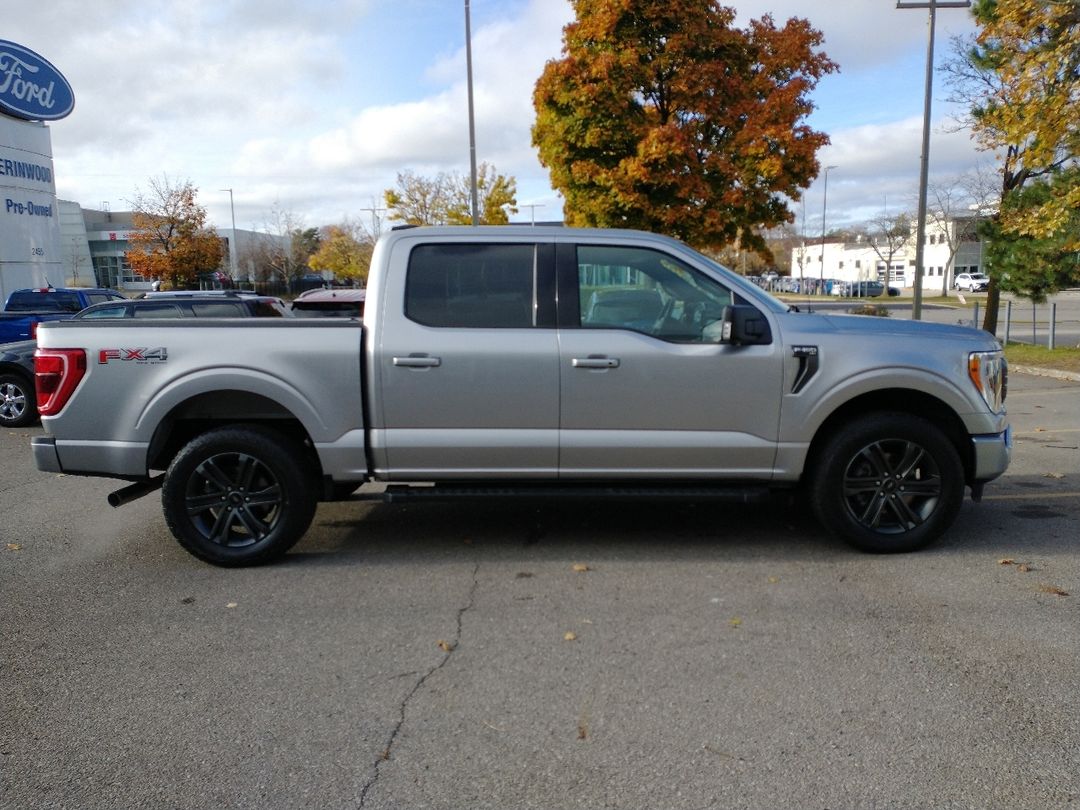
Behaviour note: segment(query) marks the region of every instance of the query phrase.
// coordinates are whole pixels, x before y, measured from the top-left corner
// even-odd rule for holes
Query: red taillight
[[[48,349],[38,348],[35,352],[35,383],[38,411],[41,416],[53,416],[61,411],[84,376],[87,367],[85,350],[81,349]]]
[[[29,328],[29,339],[35,340],[37,335],[36,334],[38,330],[38,321],[32,321]]]

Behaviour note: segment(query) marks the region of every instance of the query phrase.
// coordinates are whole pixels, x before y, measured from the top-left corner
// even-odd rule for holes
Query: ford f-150
[[[1000,346],[991,335],[974,329],[886,318],[799,312],[677,241],[642,232],[513,227],[396,230],[380,238],[372,257],[364,320],[239,319],[234,321],[58,322],[41,325],[36,363],[37,400],[46,434],[31,439],[39,469],[132,481],[109,497],[115,505],[161,487],[165,522],[185,549],[220,566],[250,564],[278,558],[304,535],[320,500],[346,497],[364,482],[381,482],[381,498],[556,497],[746,498],[801,487],[821,524],[860,549],[878,552],[914,550],[941,536],[955,520],[967,487],[978,500],[984,484],[1007,469],[1011,444],[1005,408],[1006,368]]]

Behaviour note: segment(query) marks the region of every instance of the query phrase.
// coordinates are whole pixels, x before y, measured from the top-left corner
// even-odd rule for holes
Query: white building
[[[913,288],[915,281],[915,228],[913,223],[911,237],[890,256],[888,246],[881,241],[876,248],[866,235],[857,235],[852,241],[828,238],[793,248],[791,253],[790,276],[812,281],[829,279],[845,281],[876,280],[901,288]],[[982,270],[982,245],[975,233],[976,218],[969,216],[949,218],[946,233],[941,228],[928,226],[923,253],[923,290],[927,292],[948,292],[956,273]],[[950,240],[956,247],[955,254],[951,256]]]

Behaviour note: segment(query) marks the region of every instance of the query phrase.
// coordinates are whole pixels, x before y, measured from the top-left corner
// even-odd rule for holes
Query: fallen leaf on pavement
[[[1025,573],[1029,572],[1033,569],[1027,564],[1019,564],[1017,567],[1017,571]]]
[[[1003,558],[998,560],[998,565],[1013,565],[1016,561],[1012,558]]]
[[[226,605],[227,610],[228,609],[232,609],[238,607],[238,603],[234,602],[231,602]]]
[[[729,620],[730,626],[734,627],[738,627],[743,623],[740,617],[735,617]]]
[[[23,546],[17,543],[7,543],[7,550],[12,551],[17,551],[22,550]]]
[[[443,652],[449,653],[453,651],[454,645],[444,640],[438,640],[437,645]]]
[[[577,638],[576,634],[572,631],[567,631],[563,637],[565,641],[575,641]]]
[[[579,573],[587,572],[591,570],[589,566],[581,563],[577,563],[572,566],[572,570]]]
[[[1047,585],[1043,585],[1038,588],[1040,592],[1063,597],[1070,594],[1057,586]]]
[[[1061,479],[1066,478],[1064,474],[1053,472],[1048,472],[1042,476],[1046,478],[1057,479]]]

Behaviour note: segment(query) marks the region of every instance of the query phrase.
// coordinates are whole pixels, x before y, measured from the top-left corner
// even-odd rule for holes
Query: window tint
[[[267,300],[255,300],[249,302],[249,306],[254,317],[285,317],[287,313],[274,302]]]
[[[161,304],[133,305],[133,317],[142,319],[155,318],[177,318],[184,317],[183,312],[176,305],[163,303]]]
[[[10,296],[5,309],[9,312],[52,313],[76,313],[83,308],[77,293],[63,292],[47,292],[17,291]]]
[[[95,309],[83,312],[79,317],[89,319],[108,318],[112,319],[125,317],[126,305],[122,304],[117,304],[110,306],[105,306]]]
[[[406,282],[405,311],[408,318],[422,324],[440,327],[492,328],[527,328],[534,325],[535,279],[535,247],[531,245],[497,245],[444,244],[419,246],[411,252]]]
[[[586,328],[619,328],[637,331],[673,342],[715,342],[715,336],[706,336],[705,327],[721,318],[724,307],[733,303],[731,291],[718,282],[667,254],[647,249],[619,247],[582,246],[577,249],[579,290],[581,299],[581,327]]]
[[[87,293],[86,298],[88,305],[105,301],[114,300],[117,296],[105,293]]]
[[[241,304],[234,302],[224,302],[198,302],[191,305],[192,311],[195,317],[208,318],[244,317],[244,313]]]

